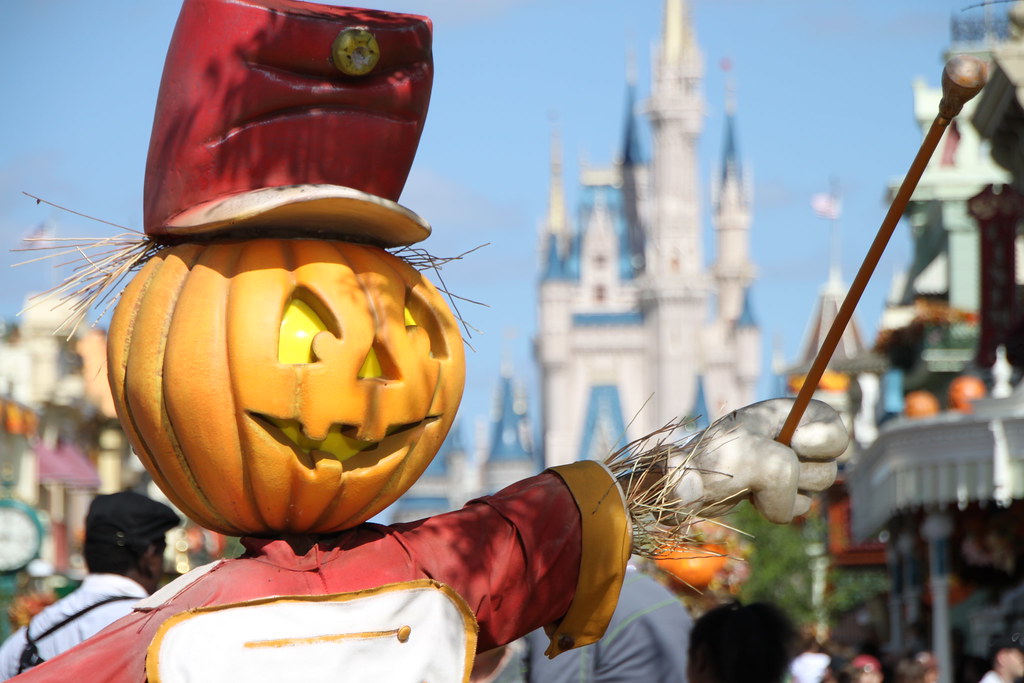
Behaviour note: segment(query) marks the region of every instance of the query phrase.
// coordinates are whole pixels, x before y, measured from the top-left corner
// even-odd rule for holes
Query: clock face
[[[14,571],[22,568],[35,558],[39,549],[41,532],[38,524],[31,512],[15,504],[0,505],[0,572]]]

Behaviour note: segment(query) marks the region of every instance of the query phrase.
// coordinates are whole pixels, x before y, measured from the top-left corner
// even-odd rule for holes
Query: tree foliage
[[[750,575],[740,590],[740,597],[744,602],[763,601],[772,602],[785,610],[798,626],[812,625],[817,621],[813,597],[812,553],[827,548],[824,519],[814,514],[788,525],[778,525],[768,522],[749,505],[744,504],[730,517],[729,524],[750,535],[751,550],[748,555]],[[830,563],[827,572],[822,614],[827,624],[834,624],[841,615],[864,604],[870,599],[888,590],[888,581],[884,568],[850,568],[834,567]]]
[[[797,625],[812,624],[815,619],[812,597],[812,578],[810,558],[807,552],[808,535],[817,531],[821,524],[809,520],[803,523],[796,522],[786,525],[777,525],[767,521],[748,504],[740,506],[730,519],[729,524],[751,536],[752,549],[747,559],[750,565],[750,576],[740,590],[740,598],[745,602],[770,602],[781,607]]]

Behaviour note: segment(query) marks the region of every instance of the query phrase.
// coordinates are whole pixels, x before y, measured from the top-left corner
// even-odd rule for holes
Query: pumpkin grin
[[[440,416],[429,416],[421,421],[389,427],[383,440],[375,441],[358,439],[353,435],[358,431],[356,426],[335,424],[330,427],[325,437],[321,439],[315,439],[307,435],[300,421],[293,419],[281,419],[255,413],[250,413],[257,423],[264,427],[271,435],[293,447],[310,458],[309,466],[316,462],[318,452],[335,458],[340,462],[344,462],[360,452],[371,450],[386,442],[390,436],[403,434],[438,419]]]

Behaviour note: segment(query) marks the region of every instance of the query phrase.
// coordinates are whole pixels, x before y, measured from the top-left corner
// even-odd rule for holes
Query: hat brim
[[[393,201],[347,187],[328,185],[304,184],[254,190],[207,202],[179,213],[165,223],[163,233],[169,236],[192,237],[222,233],[234,236],[241,234],[284,234],[290,237],[311,237],[361,241],[388,247],[406,246],[425,240],[431,233],[431,227],[422,217]]]

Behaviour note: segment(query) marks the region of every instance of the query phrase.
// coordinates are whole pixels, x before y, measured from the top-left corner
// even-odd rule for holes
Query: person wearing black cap
[[[166,533],[180,523],[178,515],[167,506],[132,491],[97,496],[91,504],[86,519],[84,557],[89,572],[79,588],[41,612],[25,627],[18,630],[0,647],[0,680],[6,680],[73,647],[131,611],[135,603],[155,591],[162,576]]]
[[[1024,676],[1024,644],[1019,633],[1012,636],[997,636],[989,641],[989,653],[992,670],[986,673],[979,683],[1012,683]]]

